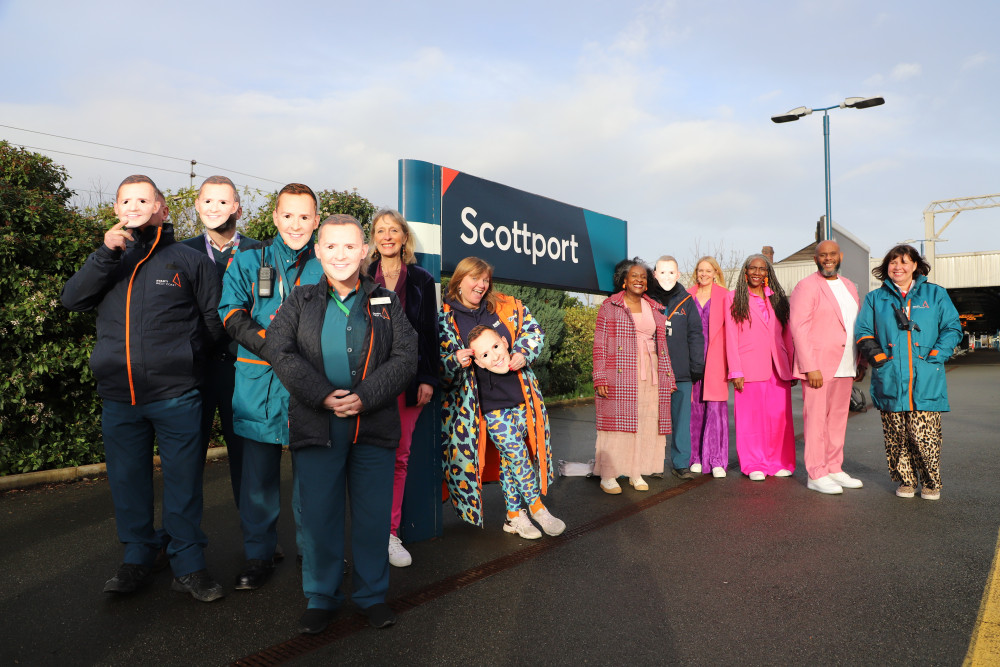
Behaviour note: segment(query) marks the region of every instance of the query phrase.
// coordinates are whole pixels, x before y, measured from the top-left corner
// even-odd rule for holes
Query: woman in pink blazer
[[[691,416],[691,472],[698,473],[711,471],[715,478],[725,477],[729,459],[729,437],[728,396],[725,324],[728,293],[722,271],[715,258],[706,256],[698,260],[692,280],[693,286],[687,290],[694,298],[702,324],[705,344],[705,369],[703,378],[693,376]]]
[[[728,376],[735,388],[735,410],[737,449],[741,470],[754,481],[763,481],[766,475],[791,476],[795,466],[795,456],[791,401],[793,345],[791,333],[788,327],[789,311],[788,299],[776,278],[770,262],[763,255],[755,254],[746,259],[735,290],[729,296],[726,312],[726,351],[728,363]]]

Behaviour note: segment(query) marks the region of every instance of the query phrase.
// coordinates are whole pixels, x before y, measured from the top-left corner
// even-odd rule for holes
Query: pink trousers
[[[843,452],[853,379],[849,377],[824,379],[823,386],[817,389],[810,388],[806,380],[801,381],[803,394],[804,450],[804,461],[809,478],[816,480],[829,474],[842,471]]]
[[[767,381],[745,382],[742,392],[735,392],[734,403],[736,442],[741,471],[746,475],[757,470],[767,475],[772,475],[782,469],[795,470],[795,454],[793,424],[792,419],[790,382],[778,379],[774,374]]]
[[[398,404],[401,426],[401,436],[399,446],[396,451],[390,531],[394,535],[398,535],[398,530],[401,520],[401,511],[407,471],[408,462],[415,425],[422,410],[422,406],[406,406],[405,392],[398,397]]]

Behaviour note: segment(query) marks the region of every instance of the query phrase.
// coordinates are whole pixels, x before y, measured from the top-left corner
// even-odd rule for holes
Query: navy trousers
[[[670,454],[671,462],[674,469],[690,468],[691,450],[691,407],[692,381],[676,381],[677,388],[671,395],[671,414],[672,426]]]
[[[239,508],[244,439],[234,432],[232,403],[235,379],[235,361],[221,358],[214,358],[208,361],[204,384],[201,389],[203,406],[201,426],[202,430],[202,447],[206,452],[210,441],[216,409],[219,415],[223,437],[227,448],[228,461],[234,501]]]
[[[337,609],[345,598],[339,587],[342,581],[345,538],[346,493],[350,494],[351,542],[354,568],[352,600],[362,609],[384,601],[389,581],[388,542],[392,507],[395,449],[362,444],[344,444],[331,447],[308,447],[292,451],[301,510],[301,546],[303,558],[302,583],[309,608]]]
[[[201,529],[203,506],[202,484],[205,459],[200,442],[201,398],[198,390],[192,390],[179,397],[138,405],[107,400],[103,402],[102,428],[109,484],[112,493],[118,537],[125,546],[124,562],[150,566],[165,541],[175,577],[205,569],[204,550],[207,540]],[[154,529],[153,452],[154,435],[158,443],[163,475],[163,539]]]
[[[282,447],[274,443],[266,443],[244,438],[241,490],[241,496],[238,505],[244,542],[245,559],[267,560],[273,557],[277,541],[277,522],[280,512],[280,471]],[[296,526],[296,540],[301,554],[300,522],[301,518],[297,486],[293,486],[292,510]],[[293,473],[295,463],[293,458]]]

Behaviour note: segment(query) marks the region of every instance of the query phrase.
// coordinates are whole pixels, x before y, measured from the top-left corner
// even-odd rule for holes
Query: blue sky
[[[395,206],[398,158],[426,160],[629,221],[629,252],[652,259],[669,252],[684,260],[722,245],[742,255],[771,244],[779,259],[807,244],[824,205],[822,114],[778,126],[768,117],[798,106],[830,106],[849,96],[885,95],[885,107],[831,112],[833,218],[881,254],[896,241],[923,236],[922,210],[933,200],[1000,193],[1000,136],[995,119],[1000,91],[999,3],[902,1],[702,2],[299,3],[293,11],[268,2],[216,3],[171,2],[155,9],[140,3],[0,0],[0,124],[187,158],[283,182],[303,181],[317,188],[356,189],[377,204]],[[50,153],[67,167],[82,199],[112,187],[126,174],[143,170],[166,189],[188,184],[185,175]],[[1000,209],[963,212],[946,232],[938,253],[1000,248]],[[91,146],[0,126],[0,137],[19,144],[187,171],[185,163]],[[272,190],[276,184],[236,175],[237,182]],[[198,167],[200,177],[222,170]]]

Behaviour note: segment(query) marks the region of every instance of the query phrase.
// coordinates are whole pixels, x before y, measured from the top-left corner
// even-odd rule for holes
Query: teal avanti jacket
[[[949,412],[944,362],[952,356],[954,347],[961,341],[963,335],[959,315],[945,289],[927,281],[925,276],[917,275],[905,299],[896,285],[888,279],[877,289],[867,294],[856,321],[855,337],[860,349],[870,348],[874,352],[869,359],[874,364],[885,362],[879,367],[872,367],[871,392],[873,404],[882,412],[926,411]],[[896,307],[906,312],[914,326],[903,329],[897,320]]]
[[[296,285],[314,285],[323,274],[311,240],[300,251],[294,251],[286,245],[279,235],[255,248],[239,251],[224,277],[219,315],[229,336],[239,344],[233,400],[233,426],[237,435],[260,442],[289,445],[288,420],[289,394],[272,370],[264,352],[266,331],[282,303]],[[271,297],[260,297],[258,291],[258,276],[262,262],[275,268],[275,278]]]

